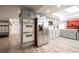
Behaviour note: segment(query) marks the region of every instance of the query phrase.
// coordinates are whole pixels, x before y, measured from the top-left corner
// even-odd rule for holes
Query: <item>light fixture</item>
[[[48,13],[51,11],[49,10],[45,11]]]
[[[56,13],[53,13],[50,15],[54,16],[58,16],[60,14]]]
[[[79,12],[79,8],[77,6],[73,6],[73,7],[68,8],[64,11],[67,11],[69,13],[74,13]]]

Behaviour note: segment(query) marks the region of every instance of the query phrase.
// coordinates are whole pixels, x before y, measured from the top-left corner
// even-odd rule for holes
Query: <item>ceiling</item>
[[[44,15],[52,17],[52,14],[60,17],[61,15],[63,20],[63,18],[66,18],[73,17],[74,15],[74,17],[79,15],[78,13],[70,14],[65,11],[65,9],[66,9],[73,6],[74,5],[60,5],[60,7],[57,7],[57,5],[25,5],[27,6],[22,6],[20,7],[25,7],[25,8],[36,12],[41,14],[45,14]],[[47,13],[47,11],[48,10],[51,12]]]
[[[71,7],[71,5],[61,5],[61,7],[57,7],[57,5],[24,5],[20,7],[25,7],[27,9],[35,11],[39,13],[41,13],[45,14],[47,9],[48,10],[49,10],[53,13],[54,13],[63,9],[65,9],[69,7]]]
[[[59,16],[61,18],[61,22],[62,21],[66,20],[64,21],[69,20],[70,20],[74,18],[79,18],[79,11],[78,11],[74,13],[69,13],[66,11],[65,10],[67,9],[63,10],[65,9],[61,10],[60,11],[53,14],[54,15]],[[79,10],[79,6],[77,4],[77,6]],[[73,7],[75,6],[72,6],[69,8]],[[73,8],[72,10],[74,10]]]
[[[42,7],[44,5],[23,5],[19,7],[24,8],[25,8],[29,10],[35,11]]]
[[[59,7],[56,6],[58,5],[47,5],[43,6],[36,11],[36,12],[40,13],[50,16],[52,16],[50,15],[56,12],[60,11],[69,7],[71,7],[71,5],[62,5]],[[45,11],[50,10],[50,12],[48,13]]]

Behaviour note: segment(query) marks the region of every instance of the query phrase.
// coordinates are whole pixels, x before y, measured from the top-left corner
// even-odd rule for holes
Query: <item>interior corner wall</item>
[[[16,33],[20,33],[20,29],[19,18],[19,10],[18,6],[0,6],[0,17],[5,17],[9,18],[10,24],[9,28],[10,27],[9,31],[10,29],[9,33],[12,34]]]

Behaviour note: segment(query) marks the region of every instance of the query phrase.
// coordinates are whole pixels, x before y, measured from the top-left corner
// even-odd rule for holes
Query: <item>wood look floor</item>
[[[49,44],[39,47],[32,46],[27,48],[22,49],[21,47],[20,49],[20,36],[18,35],[14,35],[10,36],[8,39],[8,37],[4,38],[0,38],[0,52],[6,52],[10,53],[8,52],[13,53],[79,53],[79,41],[65,38],[61,37],[50,40]]]

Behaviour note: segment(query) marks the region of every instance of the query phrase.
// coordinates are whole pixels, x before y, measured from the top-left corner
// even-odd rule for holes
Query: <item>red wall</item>
[[[67,29],[78,29],[79,25],[79,19],[77,20],[75,20],[75,19],[71,21],[67,21]]]

